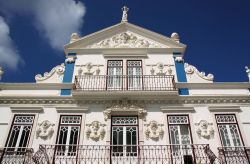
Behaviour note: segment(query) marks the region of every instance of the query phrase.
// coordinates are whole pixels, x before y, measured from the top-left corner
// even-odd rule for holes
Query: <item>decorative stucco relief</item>
[[[41,74],[37,74],[35,77],[36,82],[40,82],[48,79],[54,75],[55,74],[57,74],[59,76],[63,75],[65,70],[65,66],[63,62],[62,64],[55,67],[49,72],[45,72],[43,76]]]
[[[165,47],[159,43],[153,41],[148,39],[141,36],[136,35],[130,32],[122,32],[124,33],[117,34],[113,36],[112,37],[101,41],[92,45],[87,46],[87,48],[160,48]]]
[[[104,124],[102,124],[98,121],[94,121],[90,124],[86,124],[87,128],[88,127],[86,131],[86,136],[88,140],[90,138],[95,141],[103,140],[106,132],[104,128],[104,126],[107,126]]]
[[[209,81],[213,81],[214,77],[212,74],[210,74],[206,75],[205,72],[199,72],[196,67],[193,66],[188,64],[189,63],[185,63],[184,65],[185,71],[186,72],[188,76],[190,76],[194,74],[196,74],[203,79]]]
[[[77,65],[77,67],[81,66],[80,67],[78,70],[78,74],[79,76],[82,75],[92,75],[96,74],[94,75],[99,75],[101,70],[100,71],[100,67],[99,69],[100,65],[95,65],[90,62],[89,62],[84,65]]]
[[[158,124],[157,121],[151,120],[153,121],[151,121],[147,124],[144,125],[147,127],[147,128],[145,132],[145,135],[147,140],[151,139],[157,141],[160,139],[162,139],[164,134],[164,130],[162,128],[163,124]]]
[[[152,65],[151,64],[151,68],[150,71],[151,75],[156,75],[154,74],[159,75],[172,75],[173,70],[171,69],[170,65],[164,65],[163,63],[159,62],[159,63]]]
[[[50,139],[53,135],[54,131],[54,128],[52,128],[56,125],[47,120],[46,120],[40,123],[38,123],[38,128],[36,132],[36,137],[39,138],[43,139],[44,140]]]
[[[199,123],[195,123],[196,126],[198,126],[196,130],[196,132],[199,138],[201,138],[201,137],[206,139],[210,139],[214,138],[214,130],[212,126],[214,124],[210,123],[209,123],[205,120],[200,120],[200,122]]]
[[[145,116],[146,116],[147,112],[144,108],[143,105],[137,105],[130,103],[126,100],[124,100],[120,103],[115,103],[111,105],[108,105],[104,111],[104,113],[103,111],[105,121],[107,121],[110,117],[112,112],[130,112],[137,113],[139,117],[140,118],[144,120],[145,122],[146,118]]]

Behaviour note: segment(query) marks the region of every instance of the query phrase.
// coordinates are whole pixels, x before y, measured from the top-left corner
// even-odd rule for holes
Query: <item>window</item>
[[[123,65],[123,61],[121,60],[108,60],[107,66],[107,89],[110,90],[121,90],[125,89],[132,90],[141,89],[142,87],[142,61],[140,60],[127,60],[127,64],[125,68]],[[126,68],[125,70],[128,71],[123,74],[123,69]],[[126,74],[127,72],[127,76]]]
[[[218,114],[216,115],[215,115],[218,128],[221,140],[223,146],[230,146],[234,147],[241,146],[243,145],[240,134],[239,129],[236,118],[234,114]]]
[[[168,118],[169,131],[170,141],[171,144],[183,144],[188,145],[186,144],[191,144],[191,138],[189,124],[189,119],[187,115],[182,116],[178,115],[169,115]]]
[[[26,149],[25,149],[28,145],[28,144],[32,129],[35,116],[33,115],[15,115],[14,118],[10,131],[8,140],[6,144],[6,147],[8,147],[6,150],[5,154],[10,154],[15,152],[16,153],[20,155],[20,154],[25,153]]]
[[[61,116],[57,140],[57,145],[56,155],[63,156],[75,156],[76,154],[76,148],[79,140],[81,123],[81,116],[69,115],[67,116]]]
[[[109,60],[108,63],[108,76],[107,89],[118,90],[122,89],[123,81],[122,82],[123,66],[123,62],[120,60]]]
[[[127,63],[127,69],[128,73],[127,71],[128,79],[128,87],[129,91],[131,89],[141,89],[142,85],[142,62],[140,61],[136,61],[128,60]]]
[[[137,144],[138,122],[137,117],[133,116],[135,117],[112,117],[112,130],[111,134],[112,138],[112,146],[113,144],[112,152],[112,156],[137,156],[138,152],[137,151]]]

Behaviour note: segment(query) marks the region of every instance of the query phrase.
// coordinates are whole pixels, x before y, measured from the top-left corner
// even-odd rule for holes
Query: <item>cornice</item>
[[[29,106],[37,106],[35,105],[42,106],[85,106],[89,104],[108,104],[113,103],[117,101],[118,102],[124,98],[119,97],[115,99],[106,100],[102,98],[98,99],[92,98],[86,99],[88,98],[77,98],[70,96],[51,97],[53,96],[49,97],[1,97],[0,102],[0,106],[14,106],[12,105],[20,106],[24,105]],[[171,104],[177,106],[183,104],[188,104],[207,105],[211,104],[226,105],[232,104],[241,105],[250,105],[250,97],[248,96],[179,96],[177,97],[172,97],[170,98],[164,97],[164,99],[154,99],[150,98],[146,99],[139,99],[133,98],[130,100],[132,103],[155,104],[167,104],[167,105]],[[128,101],[130,97],[128,97]]]
[[[206,83],[182,83],[178,82],[180,83],[176,83],[176,87],[179,88],[197,89],[246,89],[250,88],[250,83],[248,82],[222,82]]]
[[[52,90],[68,89],[72,89],[73,88],[73,84],[71,83],[0,83],[0,90],[47,90],[45,89]]]

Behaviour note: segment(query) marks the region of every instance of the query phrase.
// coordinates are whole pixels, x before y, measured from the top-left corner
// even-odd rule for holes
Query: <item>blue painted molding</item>
[[[179,61],[179,62],[175,60],[175,56],[174,58],[176,71],[178,82],[187,82],[186,74],[185,72],[184,63],[183,61]],[[179,89],[179,95],[189,95],[189,93],[188,88],[183,88]],[[173,53],[174,55],[177,53]]]
[[[66,62],[65,65],[65,69],[62,83],[72,83],[73,71],[74,73],[75,62]],[[61,89],[61,95],[71,95],[71,89]],[[68,53],[68,56],[76,56],[76,53],[70,52],[72,53]]]

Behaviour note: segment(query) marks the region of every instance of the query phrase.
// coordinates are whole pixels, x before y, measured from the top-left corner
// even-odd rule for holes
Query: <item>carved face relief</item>
[[[155,120],[151,121],[150,120],[149,124],[145,124],[146,127],[147,125],[147,128],[145,132],[146,137],[147,141],[149,138],[153,140],[158,141],[158,140],[163,138],[164,132],[162,128],[163,124],[158,124],[157,121],[153,121]]]
[[[104,126],[107,126],[104,124],[102,124],[98,121],[94,121],[90,124],[86,124],[87,127],[88,125],[88,129],[86,131],[86,136],[88,140],[90,138],[95,141],[102,140],[103,140],[106,132],[104,128]]]
[[[51,123],[47,120],[43,121],[42,123],[38,123],[38,128],[36,132],[36,137],[39,138],[43,139],[44,140],[50,139],[53,135],[54,131],[53,126],[56,124]]]

